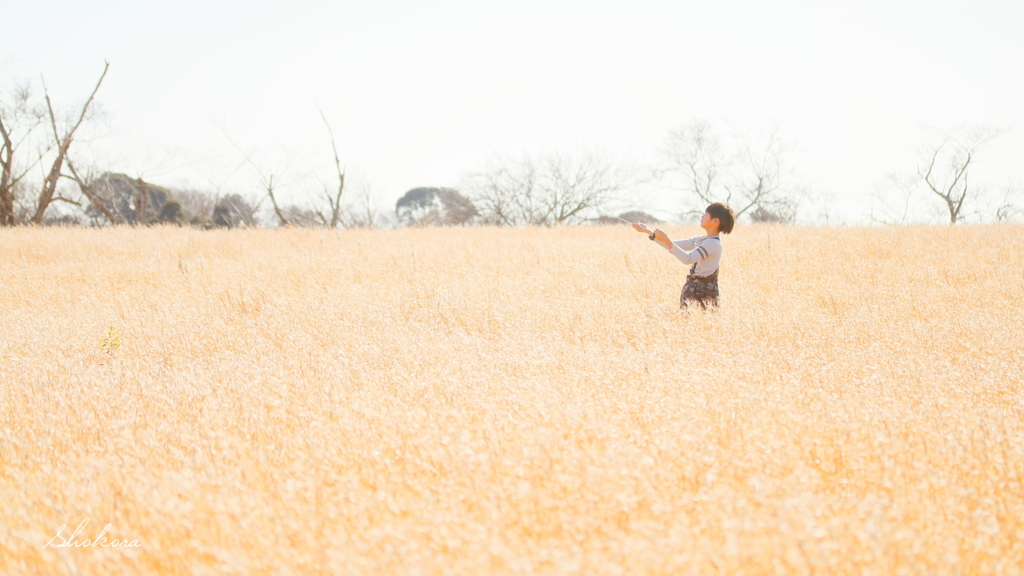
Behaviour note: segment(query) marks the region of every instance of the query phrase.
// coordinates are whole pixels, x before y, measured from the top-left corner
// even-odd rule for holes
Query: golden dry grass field
[[[13,575],[400,574],[1024,574],[1024,226],[979,226],[835,229],[740,226],[726,241],[721,276],[723,307],[715,313],[679,314],[676,301],[687,269],[662,249],[625,226],[540,229],[426,229],[383,231],[124,229],[4,229],[0,240],[0,573]],[[104,539],[138,540],[135,548],[87,546],[110,524]],[[675,227],[673,237],[697,234],[697,227]]]

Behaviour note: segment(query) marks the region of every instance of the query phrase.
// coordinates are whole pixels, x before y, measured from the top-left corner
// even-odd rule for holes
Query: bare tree
[[[50,147],[44,146],[34,154],[31,162],[19,165],[17,161],[18,152],[31,141],[36,129],[45,123],[46,111],[42,107],[34,104],[29,84],[22,84],[13,90],[9,98],[0,98],[0,176],[0,226],[14,226],[17,222],[15,207],[16,193],[24,177],[41,162]]]
[[[532,224],[537,225],[572,224],[597,216],[597,212],[618,198],[620,193],[639,182],[636,171],[621,160],[613,159],[602,151],[582,148],[577,154],[553,153],[537,156],[523,154],[519,159],[495,158],[481,170],[467,176],[464,187],[469,191],[470,197],[486,222],[502,225]]]
[[[616,197],[617,193],[634,184],[635,176],[630,169],[601,152],[593,150],[584,150],[576,155],[561,153],[551,154],[545,157],[546,177],[543,188],[544,194],[542,203],[546,206],[549,217],[554,223],[573,223],[584,219],[586,213],[605,206]]]
[[[965,205],[977,192],[977,187],[973,186],[969,180],[970,170],[975,162],[978,153],[995,138],[1002,134],[1003,130],[987,126],[980,125],[961,129],[952,134],[937,130],[935,139],[921,151],[922,161],[918,166],[917,173],[921,180],[929,190],[943,201],[948,212],[950,224],[954,224],[963,219],[964,215],[963,210]]]
[[[282,226],[290,226],[291,222],[288,217],[279,204],[274,194],[275,188],[274,175],[265,173],[256,162],[252,159],[251,155],[242,150],[231,138],[223,127],[221,127],[222,132],[228,140],[244,159],[246,163],[252,167],[256,173],[262,188],[266,191],[266,196],[271,200],[272,207]]]
[[[324,113],[321,108],[317,106],[319,112],[330,135],[332,149],[334,156],[334,160],[339,182],[337,193],[333,197],[324,190],[326,199],[331,210],[331,215],[329,227],[336,228],[340,222],[342,208],[341,199],[345,184],[345,173],[341,166],[332,129]]]
[[[754,208],[762,212],[779,215],[789,213],[795,214],[795,199],[779,194],[783,176],[783,157],[790,149],[781,139],[778,125],[765,129],[761,128],[743,138],[740,152],[732,184],[725,186],[727,192],[726,201],[732,205],[735,201],[739,207],[736,211],[737,217]]]
[[[667,136],[663,153],[667,167],[659,171],[660,176],[671,174],[680,177],[682,182],[677,188],[687,192],[699,200],[702,205],[708,205],[716,201],[715,195],[723,172],[729,168],[729,160],[726,156],[720,138],[711,122],[705,119],[694,119],[684,126],[672,129]],[[702,206],[700,210],[694,210],[695,213],[704,211]]]
[[[664,166],[657,174],[669,187],[687,193],[687,208],[683,214],[700,214],[709,203],[724,201],[731,205],[738,217],[748,212],[757,214],[755,220],[781,222],[791,222],[795,217],[798,199],[782,191],[787,177],[786,157],[792,148],[782,137],[779,125],[758,128],[745,134],[735,133],[729,138],[723,137],[713,122],[703,119],[696,119],[683,126],[670,130],[663,149]]]
[[[911,209],[918,187],[919,181],[914,177],[909,177],[896,173],[891,173],[883,181],[876,183],[871,196],[872,201],[869,213],[870,221],[878,224],[895,225],[901,225],[906,224],[911,215]]]
[[[221,130],[228,140],[255,171],[277,218],[282,226],[324,227],[335,228],[342,224],[346,213],[350,209],[341,202],[346,183],[346,176],[341,164],[333,131],[322,109],[317,105],[318,111],[329,133],[338,183],[336,192],[328,192],[327,185],[323,186],[323,198],[327,203],[329,213],[316,206],[308,207],[295,204],[282,205],[275,194],[276,186],[280,186],[280,181],[275,182],[275,176],[266,172],[244,151],[232,140],[222,126]]]
[[[1002,199],[995,211],[996,220],[999,222],[1007,222],[1013,220],[1024,213],[1024,208],[1017,203],[1019,197],[1023,196],[1022,191],[1023,187],[1020,182],[1011,181],[1004,187]]]
[[[370,183],[365,180],[357,180],[355,186],[355,195],[348,204],[343,206],[341,224],[346,228],[368,228],[387,227],[395,223],[386,211],[382,211],[376,201],[376,196]]]
[[[101,214],[106,218],[108,223],[113,224],[120,223],[118,218],[113,211],[108,200],[103,198],[98,195],[93,184],[96,179],[89,176],[83,178],[80,174],[69,156],[66,159],[66,163],[71,173],[72,179],[77,183],[82,194],[89,200],[89,204],[85,209],[86,216],[93,218],[94,226],[96,223],[96,213]]]
[[[538,184],[538,168],[534,159],[525,154],[521,159],[495,158],[483,169],[468,176],[466,180],[466,186],[483,215],[485,222],[500,225],[515,225],[519,223],[535,223],[541,219],[535,197],[539,195]]]
[[[264,183],[267,195],[271,201],[272,206],[276,214],[280,221],[281,225],[288,226],[291,224],[290,220],[285,216],[278,203],[274,195],[274,177],[271,173],[268,178],[264,178],[263,173],[259,172],[261,179]]]
[[[49,205],[56,199],[70,201],[64,198],[54,196],[58,181],[62,174],[62,168],[75,133],[81,126],[109,68],[109,62],[106,62],[102,73],[94,89],[84,104],[76,122],[66,129],[62,137],[58,130],[56,118],[50,98],[44,83],[44,95],[51,124],[57,155],[45,180],[39,196],[36,209],[31,221],[36,224],[40,224]]]

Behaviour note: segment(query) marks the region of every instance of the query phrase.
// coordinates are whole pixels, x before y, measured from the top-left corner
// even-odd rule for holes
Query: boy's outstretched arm
[[[672,247],[672,242],[664,232],[659,229],[652,230],[644,224],[640,223],[634,223],[633,228],[638,231],[649,235],[649,238],[668,249]]]
[[[674,247],[674,243],[672,241],[665,232],[659,229],[655,229],[652,234],[651,239],[661,246],[665,248],[670,250]]]
[[[647,234],[650,239],[667,249],[673,248],[674,244],[664,231],[657,229],[652,230],[644,224],[640,223],[634,223],[633,228],[639,232]]]
[[[672,241],[665,232],[659,229],[652,230],[644,224],[640,223],[634,223],[633,228],[638,231],[649,235],[650,239],[654,241],[666,249],[678,259],[683,262],[689,264],[702,260],[708,257],[709,253],[707,248],[697,245],[697,241],[705,237],[703,235],[676,241]]]
[[[667,235],[667,234],[659,229],[654,229],[651,234],[650,238],[666,249],[674,256],[682,262],[686,264],[692,264],[704,260],[710,256],[712,251],[717,252],[715,244],[708,247],[697,244],[697,241],[705,237],[699,236],[673,242]],[[638,231],[650,230],[644,226],[645,230],[638,228]],[[689,247],[690,251],[686,250]]]

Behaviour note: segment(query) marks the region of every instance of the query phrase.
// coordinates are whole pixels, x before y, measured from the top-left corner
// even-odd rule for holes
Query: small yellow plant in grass
[[[120,345],[120,332],[112,326],[110,326],[106,337],[99,340],[100,344],[104,351],[112,355],[117,350]]]
[[[627,227],[414,229],[381,231],[0,228],[0,574],[95,575],[304,574],[1022,574],[1024,548],[1024,227],[993,225],[843,229],[740,226],[724,240],[719,311],[680,313],[677,305],[686,267]],[[674,238],[698,233],[692,226],[667,229]]]

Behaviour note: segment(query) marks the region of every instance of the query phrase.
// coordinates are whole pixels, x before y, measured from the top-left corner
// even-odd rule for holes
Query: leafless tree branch
[[[111,224],[115,224],[119,222],[114,216],[106,205],[105,201],[97,195],[93,193],[91,186],[86,183],[79,174],[74,164],[69,156],[65,158],[67,165],[72,174],[72,178],[78,185],[83,195],[89,199],[90,205],[96,207],[108,220]]]
[[[581,149],[574,154],[562,153],[551,153],[536,157],[526,153],[517,159],[495,157],[481,170],[467,176],[464,185],[484,221],[500,225],[532,224],[537,225],[571,224],[583,221],[617,198],[618,194],[636,183],[636,171],[631,167],[597,150]]]
[[[337,228],[341,214],[341,199],[345,183],[345,174],[340,164],[340,161],[332,129],[322,109],[317,104],[317,108],[330,135],[333,154],[339,181],[338,190],[336,196],[332,199],[329,195],[327,198],[331,211],[330,228]]]
[[[782,140],[780,128],[776,125],[743,134],[738,133],[724,140],[712,122],[704,119],[696,119],[669,132],[662,152],[664,165],[657,175],[666,186],[686,193],[684,214],[698,214],[703,212],[705,206],[714,202],[726,202],[732,206],[737,216],[750,213],[754,219],[765,218],[771,221],[789,221],[793,219],[798,201],[793,191],[802,187],[789,183],[790,193],[783,193],[783,182],[788,179],[785,160],[791,146]]]
[[[256,172],[266,192],[267,196],[271,201],[275,213],[282,225],[287,226],[291,225],[289,219],[285,216],[274,195],[274,178],[273,174],[266,176],[257,164],[253,161],[251,157],[238,146],[223,127],[220,128],[225,137],[246,161]]]
[[[931,192],[942,200],[948,211],[950,224],[955,224],[963,218],[963,210],[966,202],[977,192],[970,184],[969,171],[978,152],[1001,134],[1003,130],[986,126],[976,126],[970,129],[962,129],[953,135],[937,130],[939,138],[924,151],[924,163],[918,166],[917,174]]]
[[[57,195],[51,200],[55,201],[59,201],[75,205],[76,206],[81,207],[81,202],[67,198],[61,195]]]
[[[106,61],[104,69],[97,83],[82,109],[76,122],[66,133],[62,139],[58,133],[55,116],[50,98],[45,86],[45,80],[43,83],[45,99],[54,134],[55,141],[59,143],[57,147],[57,156],[45,181],[39,197],[36,210],[31,220],[35,224],[41,223],[44,215],[53,198],[58,180],[61,174],[62,166],[73,139],[74,134],[81,125],[84,120],[89,108],[95,97],[109,68],[110,63]]]
[[[20,173],[16,173],[15,159],[18,151],[44,121],[45,113],[37,107],[32,107],[30,103],[31,95],[29,87],[26,83],[13,90],[12,106],[7,106],[0,98],[0,226],[13,226],[17,220],[14,205],[17,187],[20,181],[40,163],[53,145],[44,146],[34,158]]]

